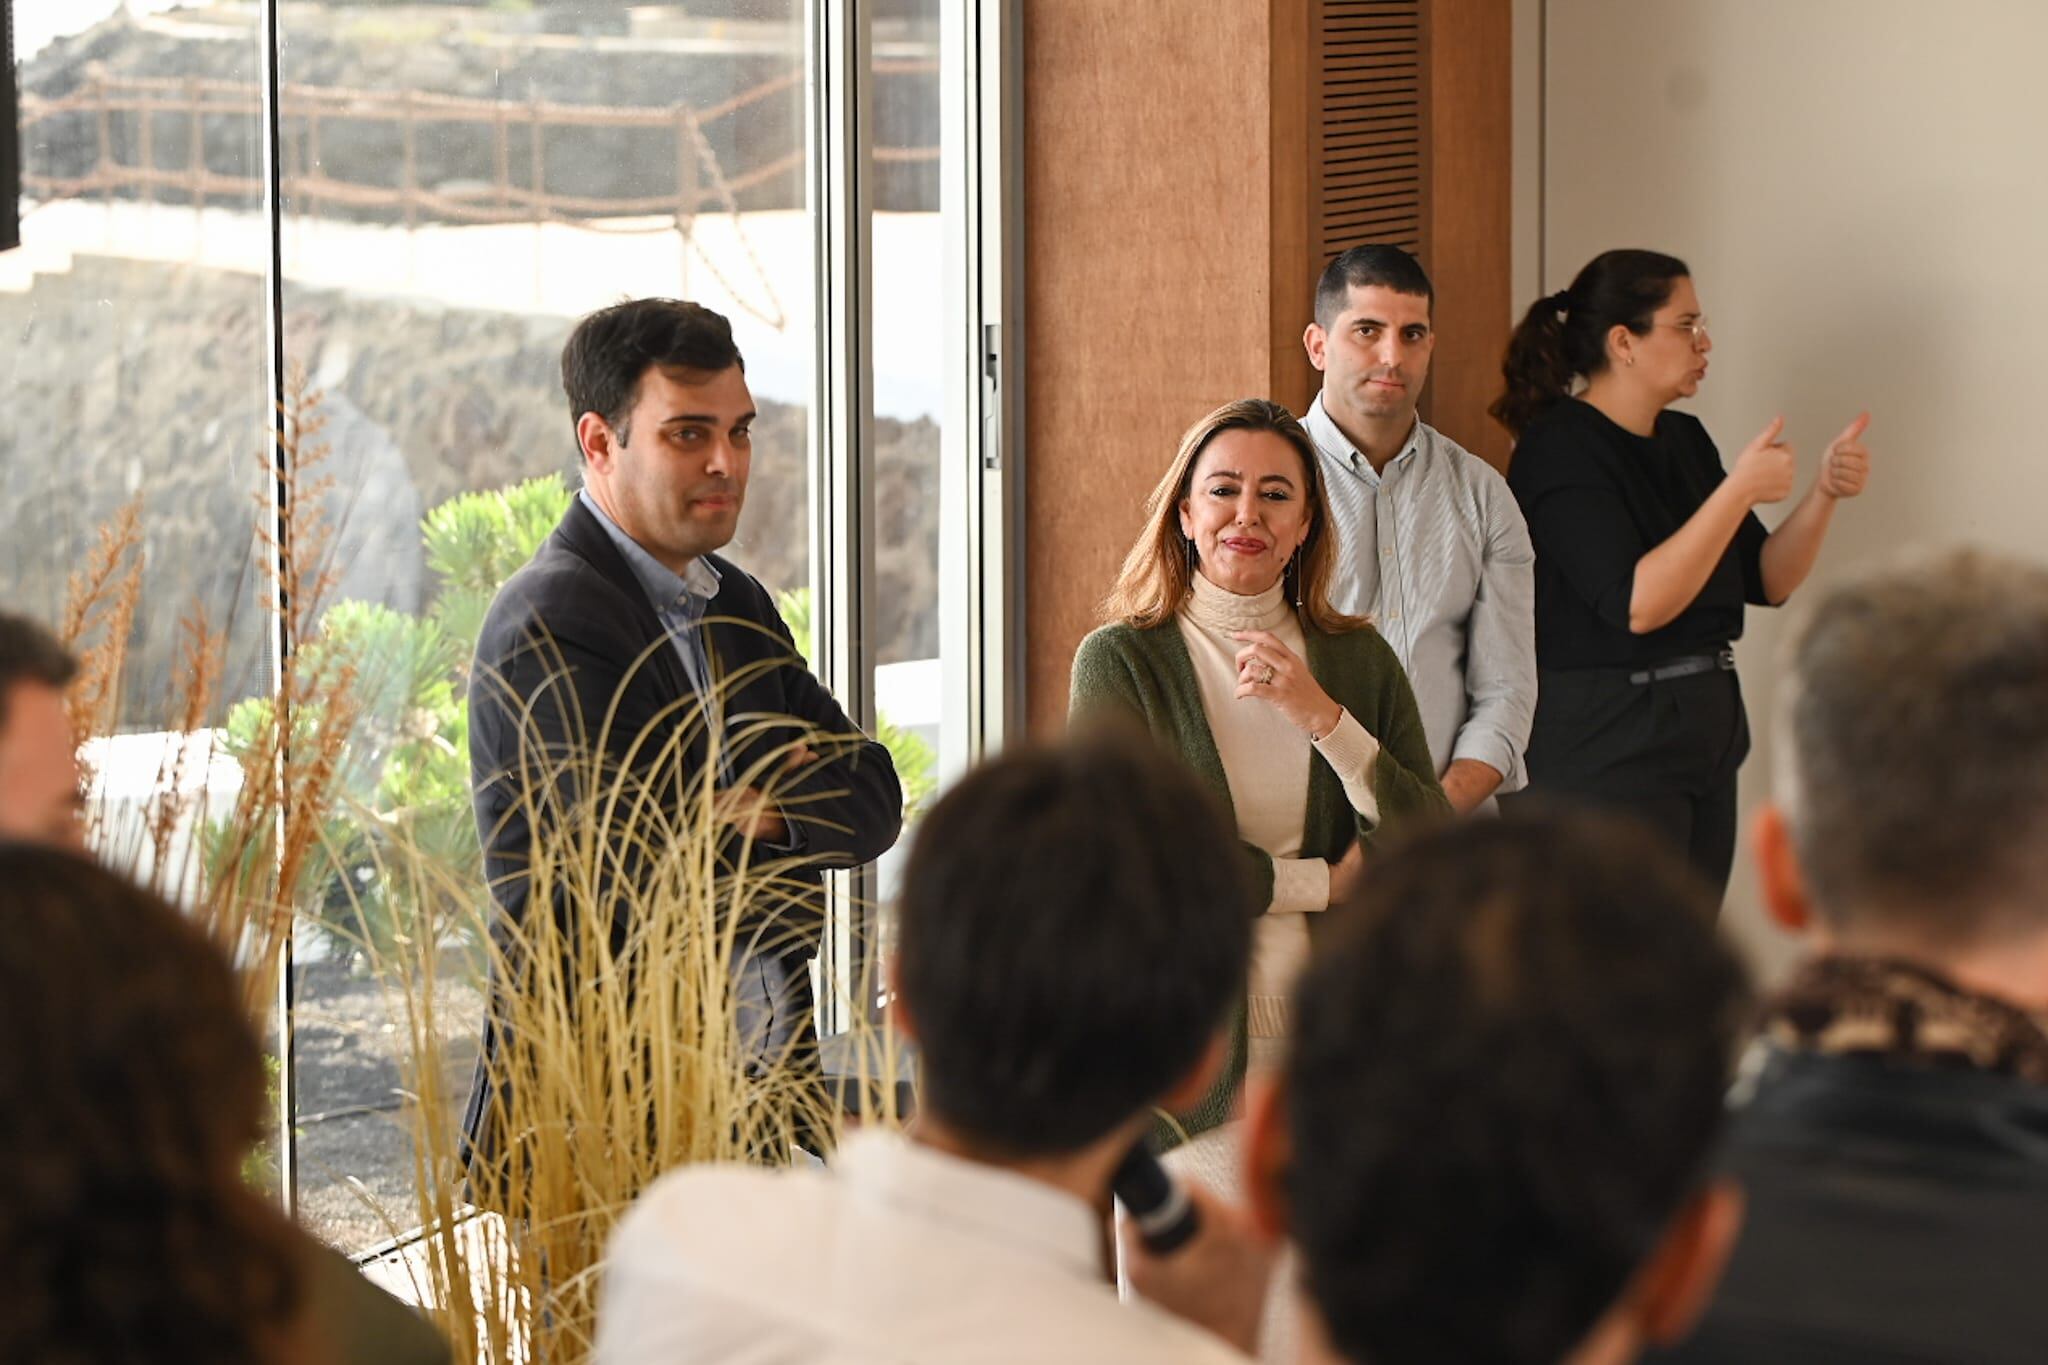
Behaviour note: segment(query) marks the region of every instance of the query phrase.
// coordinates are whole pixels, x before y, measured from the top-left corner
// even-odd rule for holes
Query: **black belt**
[[[1733,671],[1736,665],[1732,648],[1723,648],[1713,653],[1678,657],[1630,674],[1628,679],[1631,684],[1640,685],[1715,671]]]

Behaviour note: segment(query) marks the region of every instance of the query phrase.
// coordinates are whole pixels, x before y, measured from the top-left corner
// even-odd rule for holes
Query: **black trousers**
[[[1627,669],[1543,670],[1527,759],[1529,787],[1503,801],[1508,810],[1530,801],[1565,801],[1592,805],[1625,814],[1653,828],[1699,872],[1719,902],[1726,890],[1736,842],[1737,773],[1750,748],[1750,732],[1736,674],[1721,670],[1640,684],[1630,683]]]

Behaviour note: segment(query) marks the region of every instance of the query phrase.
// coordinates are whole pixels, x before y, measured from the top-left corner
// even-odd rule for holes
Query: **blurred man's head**
[[[900,890],[895,976],[902,1016],[920,1044],[921,1105],[947,1131],[994,1159],[1070,1156],[1141,1121],[1152,1105],[1198,1099],[1218,1053],[1216,1042],[1247,974],[1253,908],[1236,836],[1210,796],[1182,764],[1141,737],[1095,733],[1056,747],[1009,752],[965,777],[923,817]]]
[[[26,617],[0,611],[0,837],[83,847],[81,779],[63,692],[76,672],[76,662],[48,630]]]
[[[1403,848],[1376,864],[1354,918],[1320,948],[1297,990],[1293,1049],[1282,1086],[1253,1107],[1250,1186],[1267,1220],[1297,1243],[1317,1331],[1331,1357],[1374,1365],[1586,1365],[1630,1360],[1645,1344],[1679,1338],[1710,1293],[1740,1220],[1740,1196],[1707,1173],[1747,997],[1744,970],[1712,930],[1713,905],[1683,866],[1645,833],[1585,815],[1464,824]]]
[[[2048,966],[2023,946],[2048,942],[2048,569],[1998,555],[1967,550],[1872,574],[1821,597],[1790,643],[1773,805],[1758,818],[1756,849],[1767,901],[1781,923],[1816,930],[1822,945],[1920,957],[1939,964],[1971,959],[2041,977],[2005,983],[2005,991],[2048,1003]]]

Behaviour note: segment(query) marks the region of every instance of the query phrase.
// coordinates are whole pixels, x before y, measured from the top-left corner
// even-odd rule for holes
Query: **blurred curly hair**
[[[0,1361],[268,1363],[282,1358],[303,1297],[299,1256],[289,1222],[241,1179],[241,1164],[264,1130],[266,1075],[262,1048],[240,1002],[230,965],[215,945],[172,907],[107,870],[59,850],[0,844],[0,1152],[0,1261],[7,1278],[0,1300]]]

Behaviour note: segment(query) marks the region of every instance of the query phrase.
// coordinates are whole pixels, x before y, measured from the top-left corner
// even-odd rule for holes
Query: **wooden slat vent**
[[[1317,270],[1347,247],[1368,241],[1389,242],[1420,254],[1423,235],[1422,199],[1424,42],[1422,0],[1310,0],[1310,227]]]

